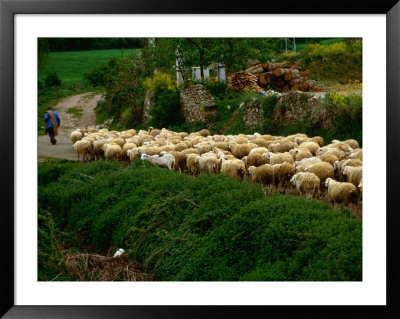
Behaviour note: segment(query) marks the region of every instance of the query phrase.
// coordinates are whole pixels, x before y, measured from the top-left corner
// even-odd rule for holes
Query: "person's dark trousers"
[[[54,128],[52,127],[48,128],[47,127],[47,131],[49,135],[51,143],[54,145],[56,144],[57,140],[55,138],[54,132]]]

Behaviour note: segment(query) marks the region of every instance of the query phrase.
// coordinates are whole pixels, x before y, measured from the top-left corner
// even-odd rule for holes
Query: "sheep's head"
[[[147,154],[142,154],[140,158],[142,160],[144,160],[149,157]]]
[[[271,156],[272,152],[269,152],[266,157],[267,160],[270,160],[271,158]]]
[[[349,174],[348,173],[349,166],[344,166],[342,170],[342,174],[345,175]]]
[[[127,152],[127,157],[130,157],[131,151],[133,150],[129,149]]]
[[[348,157],[352,152],[354,150],[350,147],[346,149],[348,150],[345,151],[345,153]]]
[[[296,175],[294,175],[290,180],[290,184],[291,182],[293,186],[296,186]]]
[[[333,166],[334,170],[337,170],[338,168],[339,161],[334,161]]]
[[[195,163],[199,163],[200,157],[201,156],[196,156],[195,161]]]
[[[248,172],[250,176],[252,176],[255,168],[255,166],[251,166],[248,168]]]
[[[332,179],[333,178],[328,178],[326,179],[324,185],[325,183],[325,187],[328,187],[330,182]]]

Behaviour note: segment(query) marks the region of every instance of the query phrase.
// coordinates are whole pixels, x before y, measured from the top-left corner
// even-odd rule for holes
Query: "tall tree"
[[[45,38],[38,38],[38,69],[40,69],[44,67],[48,61],[49,57],[49,47],[48,40]]]
[[[256,54],[256,50],[252,46],[248,39],[244,38],[222,38],[217,40],[213,52],[213,58],[216,62],[220,62],[224,64],[228,75],[231,73],[246,67],[246,63],[248,59],[254,57]]]
[[[188,59],[191,64],[196,65],[196,64],[200,67],[200,71],[201,79],[204,80],[204,68],[208,66],[212,62],[213,54],[213,50],[216,43],[216,39],[212,38],[185,38],[182,42],[181,40],[183,52],[185,59]]]

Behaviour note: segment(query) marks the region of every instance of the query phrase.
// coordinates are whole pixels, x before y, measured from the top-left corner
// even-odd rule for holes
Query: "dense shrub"
[[[146,90],[154,93],[159,87],[165,87],[169,90],[174,91],[172,90],[176,90],[176,84],[172,76],[166,73],[160,72],[155,72],[152,77],[148,77],[143,81],[143,85]]]
[[[45,77],[44,82],[45,86],[48,87],[56,87],[61,85],[61,81],[57,73],[58,72],[51,72]]]
[[[166,86],[162,85],[157,87],[154,93],[154,102],[152,108],[150,109],[150,113],[152,117],[149,124],[155,124],[152,126],[159,127],[167,127],[178,124],[184,121],[181,115],[180,110],[180,102],[178,93],[175,89],[171,90]]]
[[[53,179],[39,185],[39,205],[53,213],[56,229],[74,233],[82,240],[81,245],[90,245],[100,252],[105,252],[109,249],[125,248],[133,259],[137,260],[143,265],[146,272],[155,272],[157,280],[286,280],[362,280],[362,258],[361,221],[350,217],[346,212],[333,210],[328,204],[309,199],[284,195],[265,196],[259,184],[252,184],[245,181],[241,183],[220,174],[214,175],[202,174],[197,178],[165,169],[157,168],[138,160],[132,165],[125,166],[115,162],[95,162],[84,165],[65,163],[69,168],[61,173],[48,173],[52,170],[59,171],[56,165],[39,164],[39,174],[47,173]]]
[[[115,57],[111,57],[106,63],[99,65],[95,67],[89,71],[84,73],[83,77],[85,81],[89,82],[93,87],[100,86],[106,87],[111,84],[113,77],[117,75],[119,64],[119,60]]]

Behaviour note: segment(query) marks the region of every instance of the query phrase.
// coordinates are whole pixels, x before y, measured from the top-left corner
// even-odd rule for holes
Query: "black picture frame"
[[[317,317],[349,318],[370,316],[374,318],[400,318],[399,300],[399,253],[397,245],[400,241],[399,234],[399,216],[396,210],[397,203],[395,199],[397,194],[396,181],[399,176],[399,165],[398,136],[400,136],[400,83],[399,79],[400,35],[400,3],[396,0],[384,1],[362,0],[348,1],[344,0],[328,1],[311,0],[307,2],[287,1],[283,4],[278,1],[253,1],[250,5],[211,1],[194,2],[177,0],[170,1],[154,0],[54,0],[50,1],[36,0],[0,0],[0,56],[1,60],[0,79],[0,150],[4,150],[1,156],[0,180],[3,184],[1,195],[1,223],[3,227],[0,233],[2,246],[1,261],[1,281],[0,314],[6,318],[177,318],[217,317],[223,318],[235,315],[242,317],[283,317],[287,315],[303,318]],[[223,14],[235,13],[258,14],[327,14],[385,14],[387,21],[386,37],[387,41],[387,78],[386,131],[387,199],[386,206],[387,228],[387,306],[220,306],[39,306],[16,306],[14,300],[15,291],[14,284],[14,177],[15,171],[14,142],[14,14],[130,14]]]

